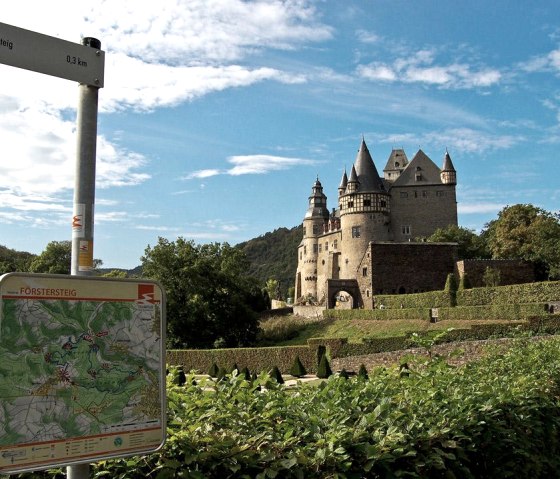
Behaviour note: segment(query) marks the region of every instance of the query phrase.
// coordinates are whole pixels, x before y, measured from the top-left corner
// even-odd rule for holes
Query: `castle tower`
[[[344,194],[347,187],[348,179],[346,171],[346,169],[345,168],[340,184],[338,188],[338,194],[339,198],[342,194]]]
[[[340,278],[355,278],[357,268],[369,243],[373,241],[389,241],[391,237],[389,225],[390,205],[390,198],[378,173],[366,144],[363,138],[344,194],[339,196],[339,202],[342,239],[342,250]]]
[[[405,151],[402,149],[393,149],[389,157],[384,170],[384,179],[389,182],[394,182],[398,178],[409,162],[406,155]]]
[[[298,268],[296,280],[296,298],[310,295],[315,298],[317,297],[317,267],[319,238],[324,232],[328,224],[330,215],[327,206],[327,197],[323,192],[323,188],[318,178],[312,188],[312,192],[309,198],[309,205],[303,221],[303,238],[298,248]]]
[[[447,149],[444,158],[443,166],[441,172],[441,180],[443,184],[453,185],[457,185],[456,171],[454,167]]]

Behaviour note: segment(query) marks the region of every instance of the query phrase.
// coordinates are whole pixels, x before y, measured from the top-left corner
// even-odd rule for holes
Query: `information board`
[[[88,462],[157,450],[165,441],[165,299],[163,289],[155,282],[70,276],[10,273],[0,277],[0,473],[13,473]]]

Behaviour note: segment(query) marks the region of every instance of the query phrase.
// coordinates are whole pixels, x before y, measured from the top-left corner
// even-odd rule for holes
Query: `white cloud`
[[[471,202],[463,203],[459,200],[457,207],[459,214],[469,215],[470,214],[479,214],[496,213],[503,209],[506,205],[506,203],[479,202]]]
[[[235,165],[231,168],[227,169],[207,169],[195,171],[188,174],[180,179],[186,180],[206,178],[219,175],[224,175],[237,176],[249,174],[266,174],[272,171],[277,171],[289,169],[293,167],[300,166],[314,165],[318,163],[316,160],[302,159],[260,154],[261,155],[246,155],[232,156],[227,159],[228,163]]]
[[[482,87],[488,87],[499,83],[502,75],[498,70],[484,67],[474,68],[467,64],[454,62],[444,65],[435,64],[435,50],[424,49],[409,55],[398,58],[391,63],[375,62],[365,65],[359,65],[356,70],[357,75],[367,80],[378,81],[412,83],[418,83],[456,89],[468,89]]]

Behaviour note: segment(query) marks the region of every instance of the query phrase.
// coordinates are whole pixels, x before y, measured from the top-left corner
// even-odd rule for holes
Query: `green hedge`
[[[288,373],[296,357],[299,356],[301,361],[308,372],[313,373],[317,372],[317,350],[320,345],[325,346],[330,357],[337,357],[339,351],[348,340],[344,338],[310,338],[305,346],[293,346],[248,348],[177,350],[168,350],[166,360],[168,365],[177,366],[182,366],[185,371],[197,371],[201,373],[207,373],[213,363],[229,371],[234,362],[241,369],[246,367],[252,372],[268,371],[276,365],[282,373]]]
[[[454,329],[447,332],[437,343],[442,343],[473,340],[484,340],[497,337],[511,337],[523,332],[530,332],[534,334],[558,334],[560,330],[560,314],[546,316],[538,316],[532,317],[525,321],[514,321],[507,323],[474,324],[470,329]],[[364,338],[362,344],[347,343],[340,350],[338,357],[346,357],[396,351],[419,346],[419,344],[414,344],[411,333],[405,336],[382,338]],[[421,339],[433,337],[442,331],[433,331],[417,333]]]
[[[526,304],[511,303],[507,304],[497,304],[477,306],[459,306],[452,308],[439,308],[438,313],[438,321],[453,320],[520,320],[535,316],[546,314],[546,303],[536,303]]]
[[[555,281],[551,282],[544,282],[530,283],[493,287],[476,288],[465,290],[457,291],[457,304],[461,306],[470,306],[496,304],[510,304],[513,300],[517,303],[544,303],[552,301],[560,301],[560,281]]]
[[[326,319],[343,320],[419,320],[430,320],[430,308],[399,308],[397,309],[377,309],[373,310],[357,309],[339,310],[331,309],[323,311],[323,317]]]
[[[377,309],[382,303],[385,308],[392,309],[425,308],[444,307],[448,307],[452,306],[452,301],[451,296],[448,292],[442,291],[429,291],[431,292],[399,295],[379,295],[375,296],[375,304]]]

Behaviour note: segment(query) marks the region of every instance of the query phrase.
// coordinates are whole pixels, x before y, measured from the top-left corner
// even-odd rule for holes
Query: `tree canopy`
[[[560,279],[560,217],[558,213],[551,213],[530,204],[517,204],[512,206],[507,206],[498,213],[498,218],[488,223],[481,236],[485,238],[494,259],[516,258],[532,262],[537,266],[537,273],[538,279]]]
[[[29,266],[29,272],[53,274],[71,274],[72,241],[65,240],[63,241],[53,241],[49,242],[42,253],[34,257]],[[94,259],[94,270],[102,264],[102,261],[98,259]]]
[[[247,275],[248,261],[244,253],[226,243],[221,244],[217,243],[198,245],[181,237],[174,242],[160,237],[156,246],[146,248],[142,261],[143,275],[160,281],[166,291],[167,301],[168,342],[170,347],[185,348],[231,347],[249,345],[255,340],[258,329],[258,320],[255,312],[267,308],[262,293],[257,282]]]
[[[487,246],[484,238],[478,235],[472,230],[454,225],[448,225],[447,227],[437,229],[431,236],[427,238],[427,242],[454,242],[458,243],[458,255],[459,259],[487,259],[492,256]]]

